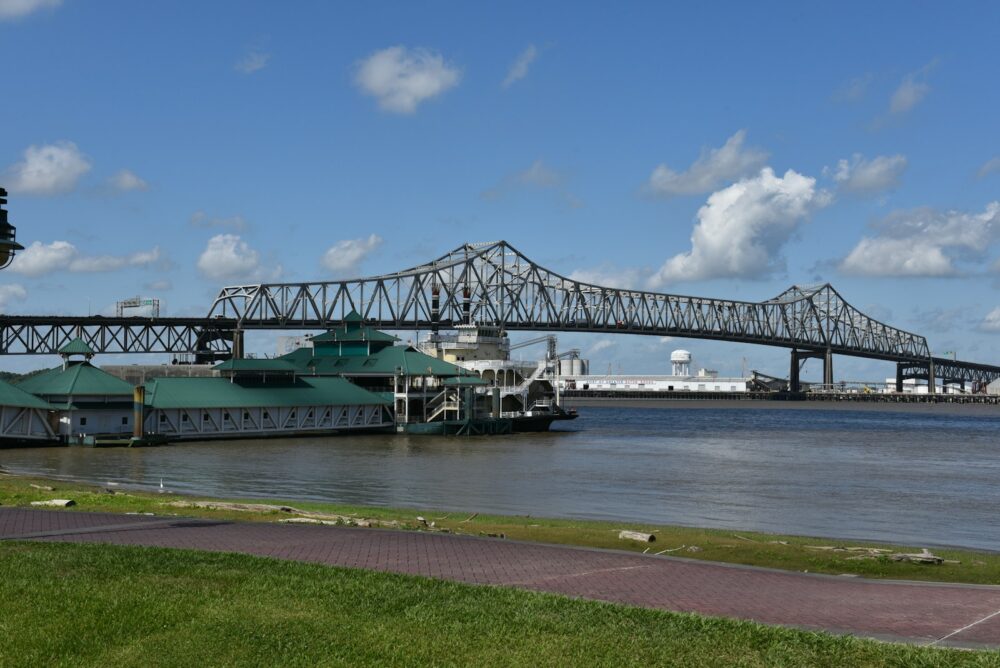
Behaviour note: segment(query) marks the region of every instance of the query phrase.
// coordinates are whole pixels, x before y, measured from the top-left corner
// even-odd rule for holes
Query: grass
[[[907,552],[918,551],[910,546],[720,530],[614,522],[550,519],[520,516],[474,515],[422,509],[375,508],[307,502],[266,500],[262,503],[290,505],[303,510],[372,520],[410,530],[432,530],[415,519],[421,516],[437,530],[470,535],[503,535],[508,539],[614,549],[636,552],[670,550],[669,555],[690,558],[814,573],[847,574],[865,577],[979,584],[1000,584],[1000,554],[934,547],[934,554],[958,563],[927,565],[891,561],[887,558],[857,559],[857,552],[810,549],[819,546],[863,546]],[[78,504],[68,511],[139,512],[233,520],[275,522],[292,516],[284,512],[249,512],[170,507],[168,503],[181,500],[194,501],[212,499],[124,490],[108,493],[104,488],[82,484],[0,474],[0,506],[27,506],[33,501],[57,498],[71,498]],[[657,541],[649,544],[618,540],[620,529],[654,533]],[[31,484],[52,486],[54,491],[35,489]]]
[[[627,607],[497,587],[478,587],[422,578],[279,561],[250,556],[135,547],[12,542],[0,544],[0,666],[201,666],[224,665],[338,666],[379,665],[573,665],[606,666],[643,665],[708,666],[1000,666],[1000,653],[924,648],[760,625],[753,623]]]

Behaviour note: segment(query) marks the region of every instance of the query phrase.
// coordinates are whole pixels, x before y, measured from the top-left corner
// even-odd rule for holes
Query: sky
[[[547,269],[593,283],[707,297],[764,301],[794,284],[832,283],[847,301],[888,324],[924,335],[935,354],[1000,365],[1000,91],[995,78],[1000,59],[1000,6],[995,3],[526,3],[130,2],[110,0],[0,0],[0,184],[10,191],[8,209],[24,249],[0,275],[0,312],[11,314],[113,314],[115,301],[138,295],[161,299],[163,315],[206,315],[221,286],[266,281],[319,281],[387,273],[427,261],[467,242],[506,240]],[[787,350],[739,344],[652,337],[564,334],[559,348],[580,348],[595,372],[666,373],[672,349],[688,349],[699,365],[736,375],[746,368],[787,376]],[[892,364],[838,356],[836,380],[879,380],[895,374]],[[0,367],[18,371],[52,363],[43,357],[9,357]],[[260,354],[274,354],[277,333],[256,333],[247,343]],[[808,362],[803,377],[821,376],[820,364]],[[139,361],[102,355],[97,363]]]

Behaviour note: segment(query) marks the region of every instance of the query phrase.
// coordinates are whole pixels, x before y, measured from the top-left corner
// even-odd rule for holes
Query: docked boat
[[[553,380],[559,373],[559,356],[555,351],[555,336],[541,337],[519,344],[513,348],[544,342],[548,344],[545,358],[538,361],[523,361],[510,359],[512,347],[507,334],[498,327],[473,324],[457,325],[451,333],[434,332],[418,342],[417,348],[420,352],[471,371],[487,385],[487,390],[493,397],[495,415],[510,420],[512,432],[528,432],[547,431],[555,421],[574,420],[578,416],[575,410],[564,408],[559,400],[557,383]]]

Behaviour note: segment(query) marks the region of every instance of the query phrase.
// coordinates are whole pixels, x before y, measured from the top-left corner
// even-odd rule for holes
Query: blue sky
[[[268,280],[316,280],[394,271],[439,255],[464,242],[504,238],[550,269],[581,278],[677,293],[759,300],[774,296],[793,283],[832,282],[851,303],[896,326],[926,335],[936,353],[955,350],[961,358],[1000,364],[1000,247],[1000,90],[995,86],[1000,10],[992,3],[843,3],[817,7],[804,3],[634,3],[623,7],[592,3],[148,3],[66,0],[0,0],[0,87],[0,183],[11,191],[8,210],[26,250],[0,277],[0,309],[12,314],[112,312],[115,300],[138,294],[160,297],[168,315],[204,314],[221,285]],[[783,350],[710,342],[566,335],[560,347],[581,347],[596,369],[665,372],[672,348],[690,348],[699,363],[735,374],[742,365],[784,375],[788,362]],[[837,361],[837,378],[876,379],[892,375],[892,365],[844,358]],[[4,368],[31,368],[39,359],[7,359]],[[274,336],[255,336],[260,353],[272,353]]]

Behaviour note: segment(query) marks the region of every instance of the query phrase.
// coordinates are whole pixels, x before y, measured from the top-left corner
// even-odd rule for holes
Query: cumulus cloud
[[[908,112],[924,99],[931,89],[926,80],[927,76],[936,64],[936,59],[922,68],[905,76],[890,98],[890,113],[897,114]]]
[[[373,53],[358,65],[355,77],[356,84],[366,93],[376,98],[380,108],[393,113],[408,114],[415,112],[420,103],[441,94],[457,85],[461,77],[460,69],[446,62],[441,55],[422,49],[408,49],[402,46],[394,46]]]
[[[956,211],[940,211],[928,208],[896,212],[873,225],[874,235],[864,237],[840,263],[838,268],[845,273],[868,276],[949,276],[958,274],[957,261],[981,259],[991,245],[1000,239],[1000,202],[992,202],[980,213],[973,214]]]
[[[37,277],[58,271],[67,271],[79,273],[92,273],[113,271],[129,267],[149,267],[161,261],[161,253],[158,247],[125,255],[102,255],[94,256],[84,255],[70,242],[58,240],[48,244],[36,241],[16,254],[10,268],[11,272],[33,277]]]
[[[0,0],[0,20],[19,18],[43,9],[57,7],[61,4],[62,0]]]
[[[238,231],[245,231],[249,226],[248,222],[241,216],[237,215],[226,217],[211,217],[205,212],[200,210],[193,213],[189,218],[189,222],[192,226],[204,229],[213,228],[219,228],[230,229]]]
[[[651,288],[658,288],[668,283],[724,277],[745,278],[764,278],[785,267],[781,252],[784,245],[811,214],[831,201],[829,193],[815,188],[816,180],[789,169],[782,177],[776,176],[771,168],[764,168],[754,177],[742,180],[709,196],[706,204],[698,210],[698,221],[691,236],[692,250],[671,257],[648,281]]]
[[[538,51],[534,45],[529,45],[518,57],[512,65],[502,83],[502,88],[507,88],[514,83],[527,75],[530,66],[537,57]]]
[[[257,50],[252,50],[234,64],[234,68],[239,72],[246,74],[251,74],[265,68],[270,60],[271,54]]]
[[[337,276],[344,276],[356,272],[364,259],[382,245],[383,239],[374,233],[368,237],[350,240],[340,240],[326,251],[321,260],[323,266]]]
[[[997,307],[988,313],[980,324],[978,329],[985,332],[994,333],[1000,333],[1000,307]]]
[[[144,191],[149,189],[148,183],[133,172],[127,169],[122,169],[109,179],[109,184],[114,188],[122,192],[131,191]]]
[[[685,171],[676,172],[663,163],[657,166],[652,173],[647,185],[649,191],[657,195],[668,196],[701,194],[712,191],[724,183],[746,176],[760,168],[767,161],[768,154],[762,150],[745,146],[746,130],[739,130],[726,141],[721,148],[703,149],[698,159]]]
[[[73,142],[64,141],[52,144],[28,147],[24,152],[24,160],[9,167],[3,176],[9,191],[16,193],[34,195],[53,195],[71,191],[76,185],[79,179],[91,169],[91,164]]]
[[[580,282],[605,287],[640,289],[645,280],[646,272],[642,270],[633,268],[616,268],[605,264],[597,267],[586,269],[578,269],[569,274],[568,278]]]
[[[4,284],[0,286],[0,311],[6,311],[12,302],[21,302],[27,300],[27,291],[21,284]]]
[[[262,266],[260,254],[238,235],[228,234],[219,234],[210,239],[197,261],[197,267],[204,277],[215,280],[241,279],[270,280],[278,277],[282,272],[280,265],[270,271]]]
[[[839,160],[835,170],[824,170],[824,174],[830,172],[842,191],[864,196],[877,194],[898,187],[900,178],[909,163],[904,155],[878,156],[870,160],[857,153],[852,156],[851,160],[843,159]]]
[[[1000,155],[989,160],[981,166],[977,173],[980,178],[984,177],[992,173],[1000,172]]]

